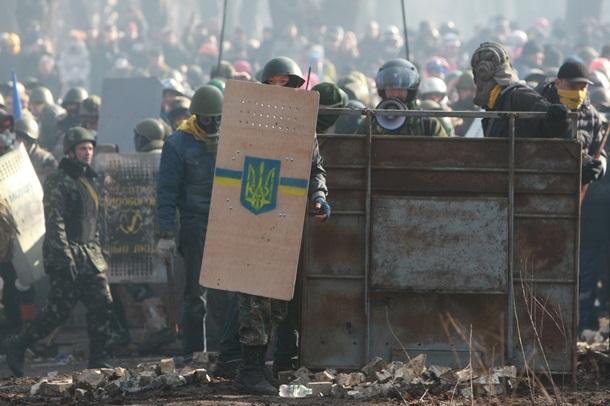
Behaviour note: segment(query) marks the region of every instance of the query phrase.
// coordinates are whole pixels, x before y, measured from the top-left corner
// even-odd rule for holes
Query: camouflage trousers
[[[86,318],[88,335],[91,342],[103,346],[111,335],[111,322],[114,317],[112,310],[112,299],[106,274],[105,272],[99,273],[91,263],[81,267],[74,279],[63,276],[50,275],[50,289],[46,304],[36,318],[29,324],[27,331],[33,338],[40,339],[45,337],[69,318],[75,305],[80,301],[84,304],[87,310]]]
[[[273,332],[286,316],[288,302],[282,300],[269,298],[242,293],[238,293],[239,319],[239,332],[240,342],[245,345],[252,346],[263,346],[268,345]]]

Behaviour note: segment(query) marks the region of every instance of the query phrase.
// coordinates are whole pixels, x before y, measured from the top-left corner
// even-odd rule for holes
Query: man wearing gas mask
[[[378,93],[383,100],[376,108],[382,110],[419,110],[415,100],[420,83],[420,75],[416,67],[410,62],[404,59],[398,58],[384,63],[379,69],[375,79]],[[372,134],[401,135],[418,135],[447,136],[446,132],[438,119],[431,117],[384,116],[381,115],[374,117],[371,128]],[[365,118],[359,125],[357,133],[362,134],[367,134],[369,130],[369,119]]]
[[[507,112],[516,111],[546,112],[546,116],[542,118],[515,119],[515,137],[526,138],[552,138],[561,137],[568,129],[567,115],[568,111],[567,107],[560,103],[552,104],[534,90],[526,86],[524,82],[520,82],[517,75],[512,66],[507,51],[499,44],[487,42],[480,45],[473,55],[471,61],[476,89],[474,104],[482,107],[487,111],[503,111]],[[482,125],[485,137],[508,137],[509,123],[508,117],[500,118],[483,118]]]
[[[222,112],[223,93],[214,86],[204,85],[194,93],[189,109],[191,117],[180,125],[167,139],[163,146],[157,188],[157,208],[159,229],[157,250],[162,262],[170,264],[177,251],[183,256],[185,272],[185,287],[182,306],[182,349],[184,362],[190,362],[193,352],[202,352],[206,347],[204,328],[207,309],[207,290],[199,285],[200,271],[206,234],[219,135],[218,131]],[[176,209],[179,210],[180,228],[176,245],[174,225]]]
[[[581,222],[579,304],[579,323],[578,330],[580,339],[591,342],[598,338],[599,320],[595,303],[598,278],[597,269],[604,250],[610,240],[610,184],[606,178],[602,179],[606,171],[607,159],[606,152],[602,150],[597,157],[603,137],[604,126],[602,117],[591,103],[587,93],[588,86],[592,84],[587,67],[580,62],[568,60],[560,68],[556,78],[547,78],[535,88],[539,93],[553,103],[562,103],[573,112],[578,113],[576,124],[576,139],[582,144],[582,186],[593,182],[582,202],[581,213]],[[573,139],[572,128],[562,135],[567,139]]]

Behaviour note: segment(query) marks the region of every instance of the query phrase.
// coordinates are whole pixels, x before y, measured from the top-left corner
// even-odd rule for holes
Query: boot
[[[251,346],[243,345],[242,350],[242,362],[234,380],[250,393],[270,395],[276,395],[278,392],[265,378],[262,373],[261,362],[261,358],[260,353],[265,350],[265,346]],[[264,362],[262,366],[265,367]]]
[[[279,389],[282,382],[273,375],[267,366],[265,361],[266,361],[267,346],[264,346],[262,350],[259,353],[259,360],[260,370],[262,375],[274,388]]]
[[[26,349],[36,341],[31,335],[25,332],[18,335],[12,336],[5,339],[0,343],[1,350],[6,356],[8,366],[16,377],[22,377],[24,374],[24,358]]]
[[[107,354],[103,343],[97,342],[91,342],[90,345],[89,357],[88,366],[89,369],[114,368],[107,360]]]

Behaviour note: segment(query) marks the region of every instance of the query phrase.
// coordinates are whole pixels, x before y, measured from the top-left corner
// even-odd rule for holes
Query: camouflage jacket
[[[71,159],[65,157],[60,163],[58,169],[49,175],[44,184],[44,204],[46,232],[43,247],[43,254],[45,271],[49,274],[68,267],[78,270],[84,268],[93,268],[100,272],[107,270],[107,265],[102,255],[99,234],[97,227],[97,219],[99,207],[98,187],[95,181],[97,174],[88,166],[85,171]]]

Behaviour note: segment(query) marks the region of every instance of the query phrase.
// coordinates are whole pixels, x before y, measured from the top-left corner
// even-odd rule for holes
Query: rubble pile
[[[313,391],[311,396],[345,398],[357,400],[370,399],[382,397],[412,396],[408,394],[445,393],[450,397],[462,397],[493,396],[505,394],[507,390],[516,387],[516,370],[514,366],[498,367],[483,371],[476,371],[469,368],[455,371],[448,367],[433,365],[426,367],[426,355],[421,354],[407,363],[397,362],[386,363],[382,358],[376,357],[358,372],[338,372],[335,368],[313,373],[304,366],[295,371],[282,371],[279,375],[280,380],[287,383],[305,385]],[[207,384],[212,382],[210,371],[214,371],[216,366],[215,357],[209,353],[200,353],[194,359],[194,365],[203,365],[207,368],[185,367],[178,371],[172,358],[164,359],[157,363],[141,364],[131,370],[123,368],[105,369],[87,369],[68,377],[46,378],[32,386],[30,393],[34,395],[47,396],[65,396],[84,400],[121,396],[146,390],[163,388],[167,390],[176,387],[193,384]]]

